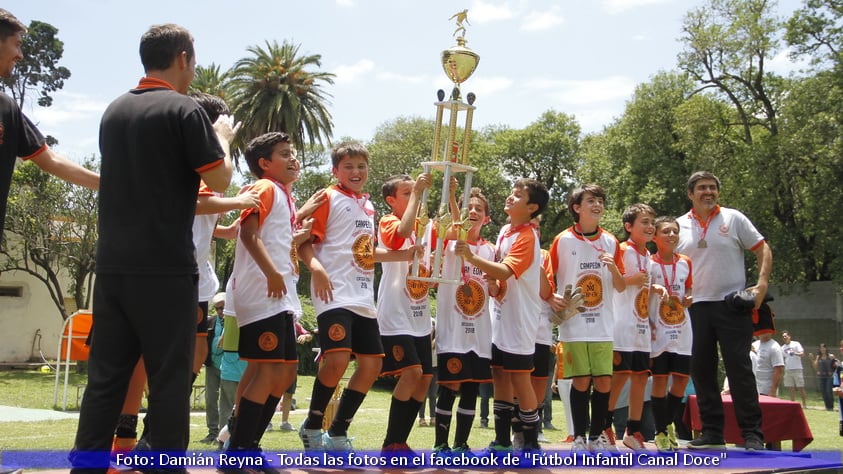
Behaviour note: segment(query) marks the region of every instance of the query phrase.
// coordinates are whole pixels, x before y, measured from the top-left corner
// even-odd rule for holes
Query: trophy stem
[[[459,144],[455,141],[456,137],[456,132],[459,109],[459,102],[455,100],[451,100],[449,129],[448,131],[447,146],[450,147],[447,159],[451,162],[456,162],[459,155]]]
[[[467,110],[466,117],[463,140],[462,149],[462,158],[461,160],[462,164],[468,164],[468,158],[469,144],[471,139],[471,135],[472,123],[474,107],[470,105]]]
[[[436,122],[433,145],[433,152],[432,161],[439,161],[439,157],[441,150],[441,135],[442,123],[444,107],[444,103],[440,100],[440,101],[436,103]]]

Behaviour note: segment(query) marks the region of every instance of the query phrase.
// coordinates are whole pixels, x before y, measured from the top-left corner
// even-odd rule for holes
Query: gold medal
[[[707,248],[707,243],[705,239],[701,239],[698,243],[698,248],[705,249],[703,248]]]

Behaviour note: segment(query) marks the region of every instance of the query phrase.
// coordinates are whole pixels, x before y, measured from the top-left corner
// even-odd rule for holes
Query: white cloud
[[[469,9],[468,16],[468,22],[487,23],[491,22],[511,19],[514,15],[512,11],[508,5],[497,5],[490,3],[483,2],[482,0],[475,0]]]
[[[669,3],[673,0],[602,0],[601,3],[603,10],[610,14],[618,14],[623,12],[645,6]]]
[[[383,71],[375,74],[375,78],[378,80],[396,83],[415,84],[422,84],[430,81],[429,77],[421,75],[411,75],[395,73],[393,72]]]
[[[53,96],[54,100],[52,107],[36,107],[26,112],[38,125],[43,130],[48,130],[59,125],[92,118],[99,118],[109,103],[86,95],[75,93],[60,92]]]
[[[804,58],[794,61],[789,58],[790,48],[786,48],[781,51],[773,58],[766,63],[766,66],[768,70],[785,76],[792,72],[797,72],[801,70],[807,70],[810,66],[810,62]]]
[[[338,66],[333,72],[336,76],[335,81],[337,84],[351,82],[355,81],[360,76],[373,70],[374,68],[374,62],[368,59],[362,59],[353,64]]]
[[[560,13],[560,8],[557,6],[553,6],[549,11],[532,11],[526,14],[522,23],[521,28],[524,31],[539,31],[548,29],[561,24],[564,22],[564,18]]]
[[[628,98],[634,91],[636,83],[632,78],[624,76],[611,76],[606,78],[591,80],[569,80],[535,79],[528,82],[527,87],[545,94],[561,104],[576,105],[584,105],[616,101]]]

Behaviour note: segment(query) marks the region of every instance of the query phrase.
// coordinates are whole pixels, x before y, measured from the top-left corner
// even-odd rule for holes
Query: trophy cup
[[[428,276],[419,276],[419,256],[414,257],[410,279],[438,283],[444,282],[459,283],[459,281],[441,278],[441,262],[444,245],[444,238],[449,226],[457,228],[459,240],[464,240],[471,224],[468,218],[468,207],[473,174],[478,169],[468,165],[468,155],[475,98],[475,93],[468,93],[466,97],[467,102],[463,102],[460,85],[472,75],[479,61],[479,56],[466,46],[464,21],[467,24],[467,9],[453,15],[450,19],[456,19],[457,29],[453,32],[458,44],[441,52],[441,62],[444,72],[454,84],[450,96],[445,101],[445,92],[441,89],[437,91],[435,130],[431,161],[421,163],[426,174],[435,169],[443,171],[441,199],[434,225],[437,230],[437,240],[433,255],[433,263]],[[459,173],[464,173],[462,205],[459,216],[452,216],[449,207],[449,189],[452,177]],[[428,221],[427,201],[430,191],[425,189],[417,218],[418,229],[422,229]],[[447,128],[447,138],[442,141],[443,121],[445,110],[449,110],[449,120]],[[466,113],[461,140],[457,135],[458,122],[461,113]]]

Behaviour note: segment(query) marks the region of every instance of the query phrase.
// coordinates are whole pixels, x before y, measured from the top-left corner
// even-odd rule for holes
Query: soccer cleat
[[[622,443],[627,447],[635,451],[639,451],[646,450],[644,443],[646,442],[640,432],[635,432],[631,434],[627,433],[624,437]]]
[[[544,436],[543,432],[540,431],[537,436],[537,441],[541,443],[547,443],[551,441]]]
[[[451,448],[446,444],[442,444],[440,445],[434,446],[433,450],[433,454],[434,453],[438,455],[446,455],[450,453],[451,452]]]
[[[353,438],[349,438],[346,436],[331,436],[328,432],[322,433],[322,445],[325,451],[338,452],[349,452],[353,450],[351,442]]]
[[[618,452],[616,436],[612,427],[609,427],[600,434],[605,437],[607,446],[606,450],[612,452]]]
[[[658,451],[663,453],[670,452],[674,450],[672,447],[668,437],[668,434],[664,432],[658,432],[655,437],[655,443]]]
[[[302,423],[302,424],[298,432],[300,439],[302,440],[305,451],[320,451],[324,449],[322,431],[318,429],[306,429],[305,426],[306,421]]]
[[[725,442],[723,438],[713,435],[704,433],[702,436],[689,442],[686,448],[693,450],[720,449],[725,449]]]
[[[674,451],[679,449],[679,444],[675,432],[674,425],[670,424],[667,428],[667,437],[671,447]]]
[[[565,439],[560,442],[565,443],[573,443],[574,439],[574,436],[572,435],[568,435]]]
[[[466,443],[462,443],[461,445],[457,446],[454,447],[451,451],[452,453],[457,454],[464,454],[469,455],[473,454],[469,447]]]
[[[573,441],[572,447],[571,448],[571,452],[574,453],[581,452],[585,452],[589,451],[587,444],[583,436],[576,436]]]
[[[484,453],[511,453],[513,450],[513,446],[506,446],[502,445],[495,441],[493,441],[484,449]]]
[[[512,436],[511,441],[513,449],[519,451],[523,450],[524,446],[524,437],[523,432],[515,432]]]
[[[606,435],[606,430],[595,439],[589,441],[588,449],[592,452],[600,452],[617,451],[617,447],[611,444],[609,439]]]
[[[215,442],[218,435],[209,433],[208,435],[199,441],[200,443],[205,444],[211,444]]]

